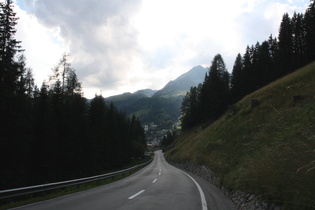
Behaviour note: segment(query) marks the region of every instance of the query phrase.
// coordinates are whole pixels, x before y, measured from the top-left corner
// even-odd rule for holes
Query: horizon
[[[259,1],[246,0],[222,2],[210,2],[203,0],[182,2],[178,0],[168,1],[134,1],[128,0],[122,3],[112,0],[102,2],[94,1],[87,1],[75,2],[56,0],[37,1],[29,0],[14,0],[14,10],[19,18],[17,28],[16,38],[20,41],[26,57],[27,66],[32,68],[36,84],[41,85],[44,80],[48,80],[53,68],[61,58],[63,53],[69,53],[72,66],[75,70],[82,85],[85,98],[91,98],[100,93],[105,97],[116,95],[126,92],[133,92],[146,88],[159,90],[170,81],[175,79],[195,66],[209,67],[214,56],[220,52],[222,56],[230,73],[238,53],[244,54],[247,45],[253,45],[257,42],[262,42],[270,36],[278,37],[278,32],[283,14],[288,13],[291,17],[294,12],[304,13],[310,2],[306,0],[293,0]]]

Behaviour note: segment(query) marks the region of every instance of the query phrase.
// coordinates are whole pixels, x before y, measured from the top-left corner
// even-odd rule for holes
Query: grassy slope
[[[218,121],[203,129],[199,127],[182,133],[176,141],[174,148],[167,153],[167,158],[177,162],[190,161],[206,165],[212,169],[218,176],[217,181],[219,185],[224,185],[229,188],[257,194],[270,201],[284,204],[285,208],[296,208],[300,207],[315,208],[315,61],[309,65],[247,96],[235,105],[223,116]],[[251,99],[256,99],[261,103],[257,107],[251,108]],[[304,99],[298,100],[294,105],[293,100],[294,95],[301,95]]]

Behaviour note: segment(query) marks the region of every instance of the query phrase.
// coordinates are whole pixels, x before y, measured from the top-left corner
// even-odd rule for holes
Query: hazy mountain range
[[[195,86],[204,81],[205,76],[207,69],[199,65],[193,68],[187,72],[183,74],[174,80],[169,82],[160,90],[153,90],[149,89],[139,90],[133,93],[125,93],[118,95],[112,96],[105,99],[106,102],[113,102],[116,107],[120,110],[125,112],[127,115],[131,115],[135,114],[138,118],[139,117],[143,124],[145,124],[153,122],[159,126],[159,128],[169,128],[177,121],[180,116],[180,109],[183,98],[193,85]]]

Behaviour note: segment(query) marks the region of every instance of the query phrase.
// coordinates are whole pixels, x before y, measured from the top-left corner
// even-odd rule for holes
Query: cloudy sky
[[[82,84],[85,97],[91,98],[100,93],[104,96],[114,95],[146,88],[161,89],[168,81],[172,80],[197,65],[209,67],[214,56],[218,53],[222,55],[230,72],[231,72],[237,53],[243,54],[247,45],[251,45],[266,40],[272,34],[277,37],[280,22],[283,14],[287,12],[292,16],[293,12],[304,12],[310,1],[308,0],[171,0],[16,0],[14,9],[19,17],[16,38],[21,41],[24,48],[28,66],[32,68],[38,86],[51,75],[53,67],[58,63],[64,53],[70,53],[72,67],[76,69],[77,75]]]

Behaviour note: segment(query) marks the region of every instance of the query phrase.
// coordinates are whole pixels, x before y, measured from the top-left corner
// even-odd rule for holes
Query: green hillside
[[[152,90],[148,89],[138,91],[134,93],[126,93],[106,98],[107,103],[113,102],[113,103],[117,108],[125,113],[129,116],[135,115],[141,120],[142,124],[148,124],[153,123],[157,125],[160,130],[165,129],[169,129],[177,122],[180,115],[180,109],[182,102],[183,98],[191,86],[195,86],[202,82],[205,76],[207,69],[201,66],[196,66],[191,69],[174,80],[166,84],[161,90],[157,91]]]
[[[217,174],[217,185],[224,185],[227,189],[240,190],[262,196],[262,198],[271,202],[284,205],[285,209],[315,209],[315,61],[293,73],[274,82],[263,88],[247,96],[229,109],[224,116],[209,126],[203,125],[190,130],[182,132],[166,155],[168,159],[177,162],[193,161],[198,164],[206,165]]]

